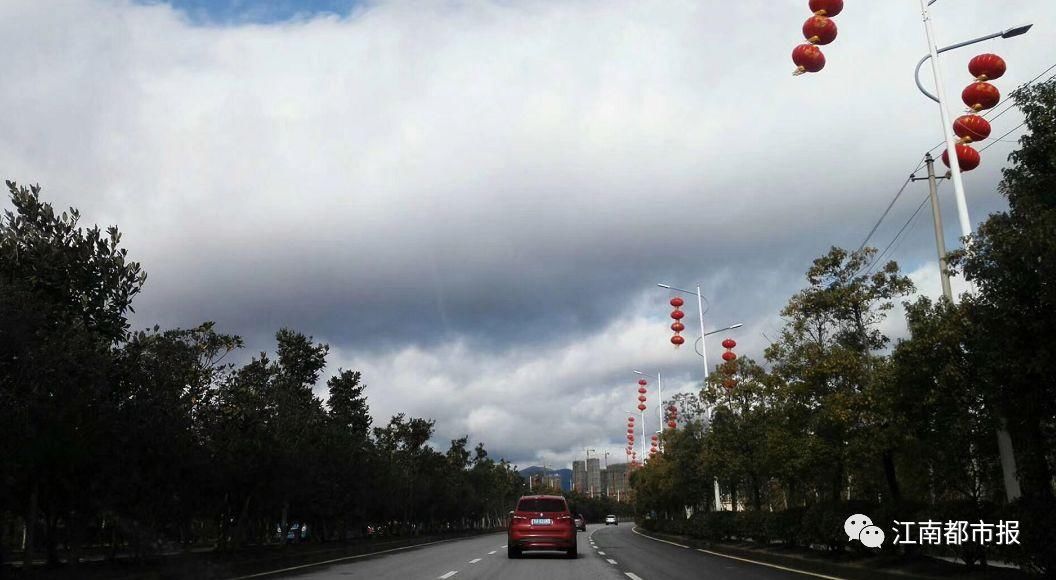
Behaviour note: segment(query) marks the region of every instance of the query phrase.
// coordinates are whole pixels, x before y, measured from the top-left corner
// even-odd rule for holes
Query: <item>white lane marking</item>
[[[501,548],[507,548],[507,545],[502,545]]]
[[[498,551],[493,550],[493,551],[488,552],[488,555],[492,555],[496,553]]]
[[[459,572],[457,571],[450,571],[445,574],[439,576],[439,580],[445,580],[457,574]]]
[[[763,562],[747,559],[697,548],[697,551],[711,555],[723,557],[748,563],[765,566],[781,570],[810,576],[820,578],[827,580],[846,580],[842,578],[815,573]]]
[[[638,535],[660,542],[676,546],[687,549],[689,549],[689,546],[684,545],[669,541],[649,536],[638,531],[636,527],[632,527],[632,532]]]
[[[607,559],[607,562],[611,564],[612,565],[617,565],[617,561],[616,561],[612,559]]]
[[[599,555],[604,556],[606,555],[606,553],[602,551],[599,550],[598,553]]]
[[[482,558],[477,558],[467,562],[470,564],[474,564],[482,560],[480,559]]]
[[[625,572],[625,575],[632,579],[633,580],[643,580],[642,578],[631,572]]]
[[[438,540],[425,543],[399,547],[362,554],[355,555],[290,567],[247,575],[234,578],[233,580],[247,580],[253,578],[257,578],[323,565],[349,560],[365,558],[372,556],[427,546],[436,544],[462,540],[468,538],[449,538],[451,539]]]
[[[769,567],[781,570],[828,580],[846,580],[842,578],[825,575],[783,566],[734,556],[697,548],[696,551],[711,555],[735,560],[758,565]],[[687,548],[687,546],[685,546],[650,536],[639,532],[636,527],[631,529],[635,534],[652,540]]]

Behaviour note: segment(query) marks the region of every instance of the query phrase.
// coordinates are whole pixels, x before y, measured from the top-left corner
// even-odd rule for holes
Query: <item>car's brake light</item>
[[[557,519],[566,520],[572,519],[572,516],[568,515],[562,515],[557,517]]]
[[[521,520],[525,520],[528,518],[524,516],[515,515],[511,518],[515,521]]]

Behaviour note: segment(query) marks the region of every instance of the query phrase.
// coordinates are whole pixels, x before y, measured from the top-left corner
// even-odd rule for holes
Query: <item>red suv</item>
[[[578,556],[577,533],[573,519],[565,499],[560,496],[538,495],[521,497],[511,518],[508,533],[507,553],[509,558],[519,558],[523,550],[563,550],[570,559]]]

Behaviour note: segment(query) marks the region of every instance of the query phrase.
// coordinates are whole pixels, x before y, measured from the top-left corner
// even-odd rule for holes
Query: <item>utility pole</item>
[[[930,201],[932,207],[936,244],[938,254],[940,273],[940,277],[943,295],[952,303],[954,300],[946,262],[947,253],[944,238],[944,232],[937,192],[937,180],[947,177],[936,177],[934,170],[934,160],[929,151],[925,156],[925,161],[928,174],[927,178],[919,178],[911,175],[911,180],[915,181],[927,179],[929,185]]]

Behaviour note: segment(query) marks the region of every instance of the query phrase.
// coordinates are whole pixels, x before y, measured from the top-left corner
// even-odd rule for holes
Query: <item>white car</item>
[[[618,521],[616,516],[610,514],[605,517],[605,522],[606,526],[607,526],[611,524],[619,526],[618,525]]]

